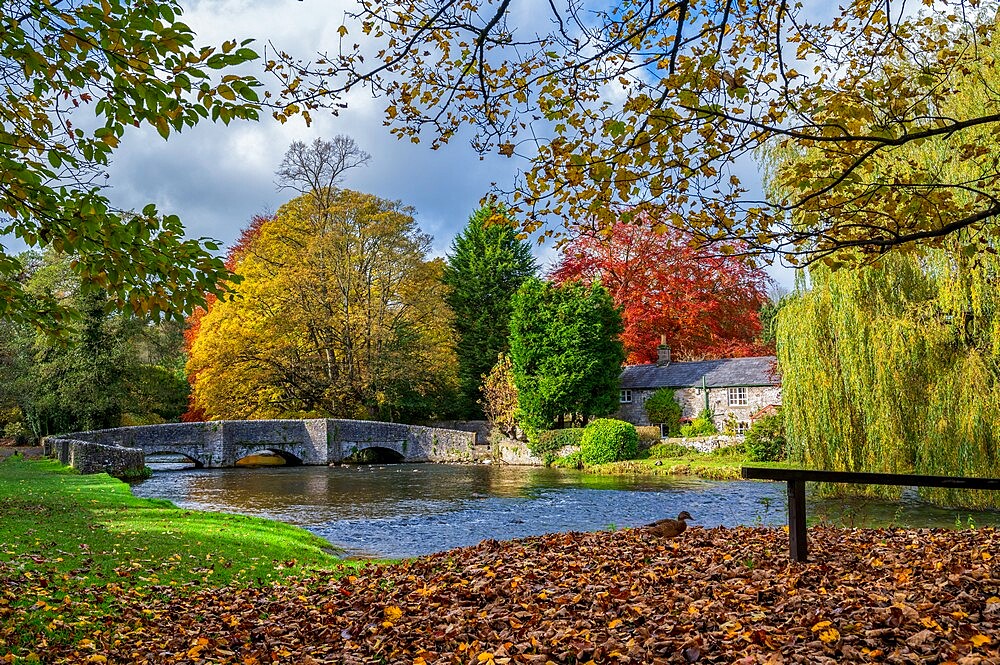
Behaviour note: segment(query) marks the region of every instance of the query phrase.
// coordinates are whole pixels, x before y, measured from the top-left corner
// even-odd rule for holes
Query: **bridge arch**
[[[146,461],[155,463],[163,461],[155,458],[161,456],[172,455],[182,457],[194,465],[195,468],[200,469],[205,467],[205,463],[201,460],[194,456],[189,452],[183,452],[180,450],[174,450],[165,448],[161,449],[157,448],[152,450],[145,451]]]
[[[400,449],[402,445],[394,444],[378,444],[366,443],[353,446],[344,452],[348,453],[342,463],[373,464],[396,464],[406,461],[406,454]]]
[[[272,447],[262,446],[257,448],[247,450],[246,452],[240,450],[241,456],[233,462],[236,464],[248,458],[264,455],[272,455],[281,458],[285,466],[299,466],[304,464],[303,460],[298,456],[288,451],[278,447]]]

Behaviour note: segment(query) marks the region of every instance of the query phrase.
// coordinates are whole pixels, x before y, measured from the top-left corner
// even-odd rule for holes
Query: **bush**
[[[672,436],[677,434],[680,430],[680,420],[682,412],[682,408],[675,398],[674,390],[667,388],[661,388],[654,393],[646,400],[644,405],[647,416],[651,423],[664,423],[667,427],[668,435]]]
[[[584,432],[584,428],[567,428],[544,431],[537,435],[534,440],[529,440],[528,447],[532,454],[544,460],[546,464],[551,464],[554,460],[557,453],[566,446],[579,446]]]
[[[582,458],[586,464],[598,464],[634,458],[638,451],[639,438],[635,427],[631,424],[620,420],[610,419],[596,419],[585,428],[580,442]]]
[[[705,409],[689,424],[680,428],[680,436],[689,437],[706,436],[719,433],[713,421],[713,414],[709,409]]]
[[[692,448],[688,447],[673,441],[661,443],[653,446],[649,450],[649,457],[655,459],[674,459],[700,453]]]
[[[725,460],[735,460],[739,461],[746,458],[746,450],[743,442],[720,447],[712,451],[709,455],[714,458]]]
[[[746,434],[744,444],[749,460],[759,462],[780,461],[786,457],[786,441],[783,417],[779,414],[762,417],[753,422]]]
[[[3,435],[7,438],[13,439],[15,446],[26,446],[31,445],[35,442],[35,438],[31,430],[26,427],[22,421],[8,423],[3,429]]]
[[[550,465],[554,467],[561,468],[582,469],[583,466],[582,452],[578,450],[566,456],[557,458]]]
[[[641,448],[648,448],[660,442],[661,438],[661,431],[659,425],[646,426],[636,427],[637,432]]]

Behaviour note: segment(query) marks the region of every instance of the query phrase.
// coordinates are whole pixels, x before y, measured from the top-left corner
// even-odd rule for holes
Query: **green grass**
[[[321,570],[347,573],[362,563],[339,560],[327,542],[292,525],[251,517],[180,509],[168,501],[134,498],[126,484],[105,474],[82,475],[51,460],[25,460],[17,455],[0,463],[0,662],[4,653],[14,653],[26,658],[31,646],[19,644],[18,633],[17,625],[34,624],[52,641],[75,641],[84,638],[92,625],[113,614],[115,597],[175,593],[200,586],[261,585]]]
[[[673,442],[667,442],[652,446],[649,450],[639,453],[641,458],[585,467],[589,473],[612,475],[693,475],[710,479],[727,480],[741,479],[741,466],[751,466],[775,468],[795,468],[796,464],[788,461],[764,463],[749,461],[744,451],[738,447],[723,448],[709,453],[701,453],[695,450]]]

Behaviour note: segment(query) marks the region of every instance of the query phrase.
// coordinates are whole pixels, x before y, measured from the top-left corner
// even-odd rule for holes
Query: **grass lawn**
[[[341,561],[326,541],[294,526],[252,517],[178,509],[170,501],[135,498],[125,483],[104,474],[82,475],[51,460],[28,460],[15,456],[0,463],[0,663],[8,652],[24,656],[38,645],[18,644],[24,621],[42,625],[49,640],[74,640],[91,631],[102,615],[112,610],[113,599],[123,596],[153,596],[201,587],[259,585],[313,571],[343,567],[346,573],[361,565]]]
[[[794,468],[801,465],[789,461],[775,462],[751,462],[740,447],[723,448],[710,453],[703,453],[676,443],[667,442],[655,445],[640,454],[638,459],[622,461],[585,467],[587,471],[592,473],[614,475],[642,474],[647,475],[694,475],[710,479],[725,480],[741,479],[740,467],[747,466],[782,468]]]

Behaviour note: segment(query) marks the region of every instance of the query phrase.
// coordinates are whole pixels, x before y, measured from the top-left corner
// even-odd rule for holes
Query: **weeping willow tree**
[[[783,373],[783,402],[790,445],[807,465],[822,469],[1000,477],[997,443],[1000,431],[1000,324],[996,286],[1000,277],[995,221],[988,221],[983,228],[965,230],[930,245],[915,243],[872,260],[869,255],[836,256],[812,266],[798,296],[780,312],[778,327],[778,354]],[[905,220],[914,214],[912,196],[935,197],[936,217],[925,220],[927,228],[945,228],[983,198],[1000,199],[986,175],[996,173],[1000,136],[994,131],[970,126],[961,138],[980,147],[960,154],[948,149],[952,137],[939,137],[887,151],[851,175],[851,189],[835,207],[798,213],[797,224],[814,225],[819,214],[847,227],[857,222],[856,207],[879,200],[884,217]],[[768,169],[767,185],[772,193],[791,199],[801,190],[802,178],[822,177],[825,153],[817,146],[784,143],[770,146],[763,156]],[[999,113],[989,91],[1000,89],[1000,73],[991,67],[967,68],[943,107],[927,110],[945,117],[960,111]],[[1000,508],[996,493],[922,489],[924,497],[942,504]],[[921,63],[891,62],[880,75],[904,85],[919,85],[922,68],[949,65],[932,59]],[[884,117],[864,120],[869,125],[894,126],[890,99]],[[944,180],[967,183],[961,191],[936,186]],[[866,492],[894,496],[899,488],[862,488]],[[902,183],[897,190],[883,185],[886,180]],[[997,50],[991,42],[978,48]]]
[[[783,399],[789,443],[809,467],[836,470],[978,476],[1000,476],[997,446],[1000,429],[1000,321],[996,285],[1000,263],[993,255],[971,259],[942,250],[923,255],[895,254],[884,257],[877,265],[851,269],[813,268],[810,288],[786,306],[779,317],[778,352],[783,374]],[[926,498],[951,505],[998,506],[1000,499],[989,492],[956,494],[949,490],[925,489]],[[895,496],[899,488],[864,488],[871,493]]]

